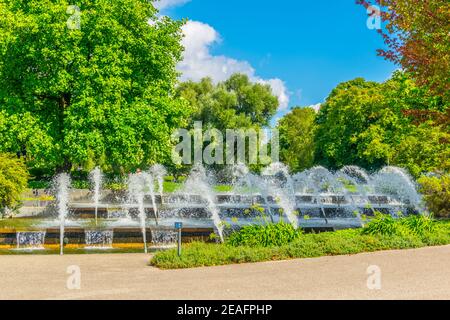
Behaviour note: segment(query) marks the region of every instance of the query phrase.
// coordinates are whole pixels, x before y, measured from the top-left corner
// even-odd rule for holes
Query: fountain
[[[249,171],[248,167],[243,164],[237,164],[232,167],[233,181],[233,194],[240,194],[250,192],[252,199],[256,192],[258,192],[264,202],[264,206],[270,218],[272,223],[274,222],[274,217],[272,213],[272,207],[269,201],[269,190],[268,181],[265,179],[263,179],[259,176],[254,174]]]
[[[63,255],[64,245],[64,234],[65,222],[68,212],[68,205],[70,197],[69,192],[71,181],[70,176],[66,173],[62,173],[55,177],[54,186],[56,190],[56,197],[58,212],[60,227],[60,255]]]
[[[387,166],[378,171],[372,178],[372,182],[374,191],[381,194],[388,195],[391,199],[395,201],[392,205],[396,206],[396,204],[399,208],[404,207],[405,204],[413,207],[417,211],[422,212],[426,211],[423,205],[421,195],[417,192],[417,188],[411,176],[401,168],[391,166]]]
[[[44,231],[29,231],[25,232],[16,232],[17,249],[20,250],[40,250],[44,249],[44,245],[46,232]]]
[[[101,188],[103,177],[102,173],[99,167],[96,167],[95,169],[91,171],[89,175],[89,179],[93,188],[93,199],[95,206],[95,223],[97,226],[98,220],[98,207],[100,198]]]
[[[279,163],[272,163],[261,172],[263,176],[269,177],[269,182],[266,186],[269,192],[275,197],[287,218],[290,224],[296,229],[298,228],[298,218],[295,212],[296,202],[294,186],[293,181],[289,173],[289,169],[284,164],[277,162]]]
[[[85,230],[85,235],[86,249],[110,249],[112,248],[113,238],[113,231],[111,230]]]
[[[148,181],[152,180],[147,173],[136,173],[129,176],[128,186],[129,198],[131,202],[136,201],[138,208],[139,216],[140,220],[140,224],[142,232],[144,247],[144,252],[148,253],[146,234],[146,216],[144,202],[144,198],[146,191],[146,185],[148,185]]]
[[[217,231],[220,239],[222,242],[224,241],[223,232],[224,227],[221,219],[219,213],[220,211],[216,203],[216,195],[213,189],[214,182],[211,177],[207,175],[205,168],[199,164],[196,164],[191,171],[190,175],[188,177],[185,182],[181,192],[186,195],[187,194],[193,194],[197,195],[206,202],[206,208],[211,215],[212,220]]]
[[[323,167],[316,167],[291,175],[285,165],[276,162],[265,168],[260,175],[251,172],[245,165],[241,164],[229,168],[216,180],[231,181],[232,192],[215,192],[216,177],[200,165],[195,165],[182,186],[174,193],[163,194],[163,185],[166,169],[156,164],[146,172],[129,175],[127,193],[115,192],[108,203],[100,203],[102,180],[101,171],[97,168],[90,173],[93,194],[91,204],[82,201],[78,194],[70,204],[70,176],[63,173],[54,178],[54,187],[58,219],[54,221],[51,209],[46,211],[48,220],[40,218],[37,230],[46,230],[34,233],[21,231],[17,236],[18,248],[41,248],[45,238],[52,239],[59,236],[55,227],[59,227],[60,254],[63,254],[65,241],[86,242],[88,248],[112,248],[113,230],[115,241],[140,241],[141,234],[145,252],[148,252],[149,232],[151,232],[151,244],[164,247],[172,245],[177,237],[173,229],[174,222],[182,222],[185,229],[183,236],[193,239],[204,239],[209,236],[213,227],[220,240],[224,241],[224,231],[229,232],[245,225],[284,221],[288,222],[295,228],[318,231],[361,227],[364,215],[371,215],[377,211],[397,217],[398,212],[408,215],[423,212],[422,200],[411,177],[402,169],[389,166],[370,174],[356,166],[347,166],[337,171],[331,171]],[[102,219],[97,214],[104,207],[107,211],[107,219]],[[156,228],[152,218],[147,220],[147,214],[154,209]],[[94,212],[96,220],[93,226],[90,220]],[[225,230],[224,225],[230,225],[230,229]],[[263,218],[260,211],[267,213]],[[68,218],[69,208],[73,210]]]
[[[172,246],[176,243],[178,235],[178,232],[175,230],[151,230],[152,238],[152,243],[157,246],[160,247],[168,247]]]
[[[167,171],[165,167],[159,164],[158,164],[151,166],[150,171],[151,175],[156,179],[158,186],[158,192],[160,195],[162,200],[163,195],[164,183],[164,178],[167,174]]]

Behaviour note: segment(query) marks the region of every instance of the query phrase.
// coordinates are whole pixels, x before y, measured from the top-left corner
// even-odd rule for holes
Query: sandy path
[[[321,258],[192,269],[163,271],[147,266],[149,256],[141,254],[68,255],[64,256],[0,256],[0,299],[252,299],[450,299],[450,246],[400,251],[390,251],[349,256],[325,257]],[[381,271],[381,290],[369,290],[367,286],[367,268],[372,265],[378,266]],[[81,273],[81,289],[67,289],[68,276],[67,268],[72,265],[79,266]]]

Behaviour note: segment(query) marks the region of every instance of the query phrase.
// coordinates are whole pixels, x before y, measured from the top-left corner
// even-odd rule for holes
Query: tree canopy
[[[205,78],[198,82],[189,81],[181,83],[177,90],[177,95],[187,100],[194,109],[192,120],[201,121],[206,125],[220,130],[240,128],[261,127],[267,126],[270,120],[276,112],[279,105],[277,97],[273,95],[272,91],[269,85],[251,82],[247,75],[240,74],[234,74],[226,81],[216,84],[209,78]]]
[[[280,137],[280,159],[289,166],[293,172],[299,172],[314,166],[314,159],[315,143],[314,138],[316,111],[311,108],[306,108],[296,107],[279,121],[277,128],[278,128]]]
[[[432,110],[439,110],[444,108],[441,100],[430,94],[425,89],[417,87],[404,73],[395,73],[393,78],[384,83],[369,82],[360,78],[340,84],[333,90],[322,106],[317,118],[316,143],[316,162],[332,168],[337,168],[347,165],[358,165],[368,169],[376,169],[388,164],[401,166],[407,168],[414,175],[442,168],[448,170],[450,155],[450,134],[440,126],[436,126],[430,120],[418,124],[411,118],[404,114],[404,110],[419,108],[426,106]]]
[[[450,71],[450,4],[448,0],[358,0],[357,2],[367,7],[375,4],[382,8],[381,18],[386,22],[386,31],[380,30],[389,49],[380,49],[378,54],[400,65],[416,79],[418,84],[429,87],[435,94],[444,97],[448,102],[450,89],[449,75]]]
[[[6,207],[10,209],[15,209],[15,207],[19,205],[21,193],[27,188],[28,173],[22,160],[18,159],[15,155],[7,154],[0,154],[0,214],[3,214]]]
[[[180,43],[182,22],[167,18],[157,19],[156,10],[148,0],[83,0],[77,2],[79,9],[66,0],[0,0],[0,127],[0,151],[26,154],[28,165],[33,168],[48,168],[52,170],[69,170],[76,165],[91,167],[95,164],[101,164],[103,169],[116,172],[149,163],[162,162],[170,157],[172,130],[185,124],[190,108],[182,101],[173,97],[175,83],[178,75],[175,68],[183,49]]]

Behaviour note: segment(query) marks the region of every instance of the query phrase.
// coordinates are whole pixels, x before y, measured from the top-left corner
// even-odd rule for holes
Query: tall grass
[[[304,232],[300,229],[296,229],[290,224],[281,221],[280,223],[263,225],[252,225],[244,226],[240,231],[232,233],[227,240],[227,243],[233,246],[265,247],[281,246],[289,243],[300,237]]]
[[[423,235],[434,230],[434,226],[432,217],[423,215],[414,215],[397,219],[394,218],[390,215],[388,215],[377,212],[374,217],[362,230],[362,234],[373,235],[398,235],[405,236],[413,234],[414,235]]]

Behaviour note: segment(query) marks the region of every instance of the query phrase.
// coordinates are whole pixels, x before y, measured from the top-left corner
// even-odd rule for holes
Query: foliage
[[[448,0],[358,0],[357,2],[367,7],[373,4],[379,5],[383,11],[381,15],[382,20],[386,22],[386,31],[380,31],[389,49],[385,50],[379,50],[379,54],[389,60],[401,65],[404,70],[412,73],[418,84],[430,87],[435,93],[449,99],[450,83],[448,79],[450,72],[450,6]]]
[[[438,112],[445,110],[445,105],[426,90],[417,87],[405,74],[397,72],[391,79],[384,83],[368,82],[360,78],[340,84],[333,90],[322,106],[317,117],[317,127],[315,136],[316,146],[315,158],[318,163],[333,168],[339,168],[345,165],[358,165],[365,168],[374,170],[388,164],[400,166],[408,169],[415,177],[421,173],[447,167],[450,156],[450,135],[447,130],[428,121],[417,125],[412,118],[405,115],[403,111],[417,108],[434,110]]]
[[[291,224],[280,222],[281,223],[262,225],[251,225],[245,226],[238,231],[231,234],[226,242],[233,246],[243,246],[256,247],[260,246],[264,247],[279,246],[288,244],[302,235],[302,229],[295,229]]]
[[[275,113],[279,104],[277,97],[273,95],[272,91],[269,85],[257,83],[251,83],[249,77],[243,74],[234,74],[227,80],[218,84],[214,84],[210,78],[204,78],[198,83],[191,81],[181,83],[177,89],[177,95],[188,101],[195,111],[192,117],[193,121],[202,121],[204,126],[216,128],[220,130],[231,129],[257,128],[268,125],[271,118]]]
[[[450,218],[450,174],[444,174],[440,176],[423,176],[418,179],[418,182],[420,186],[420,192],[424,195],[424,199],[429,210],[437,217],[445,217]]]
[[[434,229],[433,221],[431,217],[423,215],[414,215],[397,219],[394,218],[390,215],[388,215],[377,212],[374,218],[363,228],[362,233],[369,235],[384,235],[393,236],[391,235],[407,236],[411,234],[418,235],[423,235],[433,231]]]
[[[23,161],[12,155],[4,154],[0,154],[0,213],[2,213],[6,207],[13,209],[17,207],[20,201],[20,196],[27,186],[28,173],[24,164]]]
[[[183,101],[173,98],[173,91],[177,76],[175,65],[180,61],[183,48],[180,43],[182,22],[174,21],[167,17],[159,19],[156,10],[148,0],[116,0],[78,1],[81,23],[79,28],[68,28],[67,21],[77,16],[67,13],[70,2],[63,0],[50,1],[0,0],[0,13],[2,20],[0,27],[0,150],[25,154],[29,166],[35,169],[69,170],[76,165],[88,170],[99,164],[105,171],[123,172],[146,164],[165,161],[170,158],[172,129],[182,126],[189,113],[189,108]]]
[[[278,126],[280,137],[280,159],[289,166],[293,172],[299,172],[314,166],[314,153],[315,149],[314,140],[315,121],[316,113],[312,108],[300,108],[296,107],[279,121]]]
[[[210,244],[197,242],[184,245],[181,257],[178,257],[176,249],[157,253],[152,259],[150,264],[163,269],[173,269],[255,262],[317,257],[323,256],[355,254],[363,252],[372,252],[381,250],[404,249],[450,244],[450,222],[446,222],[433,222],[434,226],[433,232],[427,232],[422,235],[412,234],[403,236],[395,235],[372,235],[362,234],[361,230],[345,230],[315,234],[305,234],[288,244],[276,247],[253,247],[243,246],[235,247],[228,244]]]

